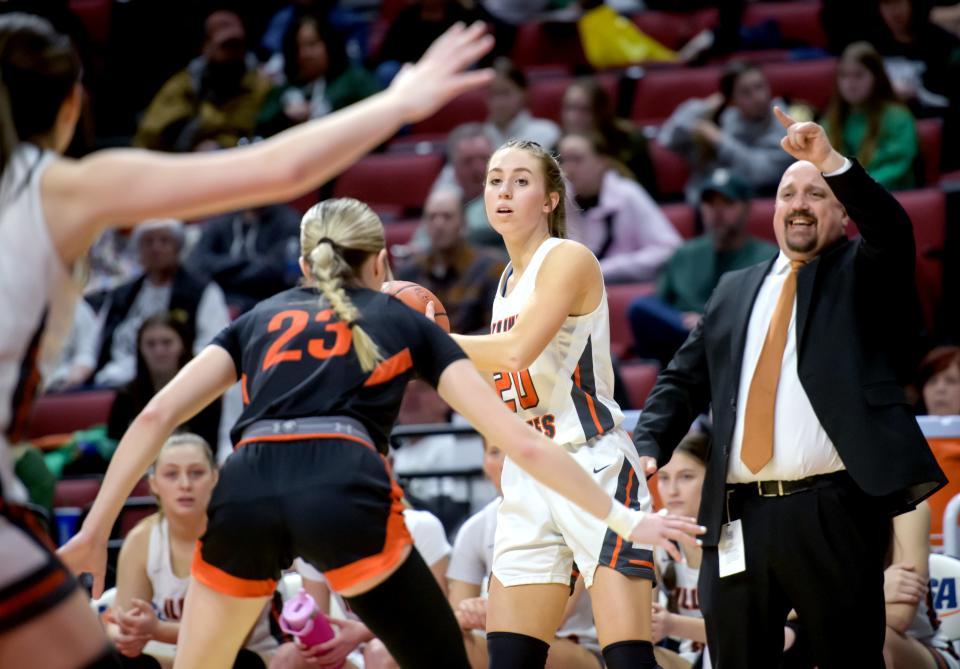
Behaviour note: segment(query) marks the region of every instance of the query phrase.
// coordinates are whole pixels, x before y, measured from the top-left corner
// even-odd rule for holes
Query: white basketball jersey
[[[153,523],[148,544],[147,573],[153,591],[151,603],[160,620],[169,621],[179,621],[182,615],[184,602],[191,577],[177,577],[172,568],[168,520],[161,516]],[[272,635],[270,627],[270,615],[272,606],[269,601],[262,610],[244,643],[244,647],[255,652],[268,652],[278,647],[279,643]]]
[[[672,565],[674,569],[675,583],[671,592],[664,592],[665,595],[676,600],[677,614],[702,619],[698,589],[699,568],[691,568],[686,561],[676,563],[663,548],[656,548],[655,554],[658,567],[661,575]],[[709,654],[704,644],[688,639],[680,639],[679,655],[693,664],[703,655],[702,669],[711,669]]]
[[[0,180],[0,315],[0,398],[0,480],[5,496],[13,500],[24,500],[23,488],[13,477],[6,443],[15,443],[23,437],[32,401],[38,389],[42,371],[50,371],[56,362],[62,344],[69,331],[79,290],[57,255],[44,217],[40,189],[41,177],[55,155],[25,142],[16,149]]]
[[[557,333],[529,368],[519,372],[498,372],[494,374],[496,388],[505,403],[531,425],[558,443],[584,443],[619,426],[623,419],[621,410],[612,398],[614,382],[609,343],[609,317],[605,288],[600,303],[592,313],[576,316],[568,316]],[[550,237],[539,246],[527,267],[508,295],[504,295],[506,284],[512,272],[512,264],[508,265],[501,279],[493,306],[491,333],[503,332],[511,329],[534,292],[538,272],[549,252],[560,244],[576,243]]]

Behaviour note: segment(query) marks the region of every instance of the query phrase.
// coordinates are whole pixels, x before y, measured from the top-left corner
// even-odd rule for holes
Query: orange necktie
[[[790,260],[790,271],[785,280],[774,311],[749,389],[745,414],[741,453],[741,460],[755,475],[772,459],[773,453],[775,404],[784,351],[796,293],[797,271],[805,262],[797,260]]]

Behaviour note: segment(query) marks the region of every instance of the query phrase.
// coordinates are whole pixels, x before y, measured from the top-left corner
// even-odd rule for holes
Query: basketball
[[[427,306],[430,301],[434,302],[436,324],[446,332],[450,333],[450,323],[444,306],[432,292],[415,282],[394,280],[385,282],[380,291],[397,298],[410,307],[424,314]]]

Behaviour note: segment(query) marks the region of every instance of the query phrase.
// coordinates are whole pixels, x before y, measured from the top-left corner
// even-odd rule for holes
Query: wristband
[[[645,515],[642,511],[632,509],[614,500],[613,499],[610,511],[604,519],[604,523],[620,536],[629,540],[632,532],[635,528],[643,519]]]

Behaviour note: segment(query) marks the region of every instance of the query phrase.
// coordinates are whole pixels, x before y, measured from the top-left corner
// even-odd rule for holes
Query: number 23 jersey
[[[560,329],[528,369],[517,372],[495,372],[494,378],[495,387],[502,400],[523,419],[558,443],[583,443],[612,430],[622,422],[624,415],[613,398],[614,379],[609,346],[609,317],[605,288],[599,304],[591,313],[566,317]],[[501,279],[493,305],[491,334],[510,330],[534,292],[538,272],[550,251],[562,243],[573,243],[557,238],[548,238],[537,248],[528,266],[508,295],[504,295],[506,283],[512,273],[512,265],[508,265]],[[537,314],[524,314],[527,319]]]
[[[235,444],[239,441],[245,427],[258,420],[338,415],[354,418],[363,424],[380,450],[386,454],[389,435],[397,416],[407,381],[415,373],[435,387],[447,365],[466,357],[461,348],[434,323],[395,298],[369,289],[349,288],[347,294],[360,313],[359,323],[379,348],[384,360],[371,372],[363,372],[352,346],[352,329],[339,320],[316,289],[300,287],[288,290],[263,301],[215,336],[212,344],[224,348],[233,358],[241,384],[244,408],[230,435]]]

